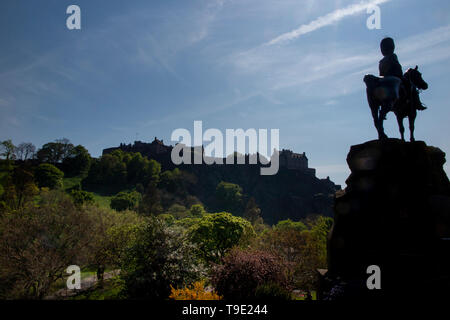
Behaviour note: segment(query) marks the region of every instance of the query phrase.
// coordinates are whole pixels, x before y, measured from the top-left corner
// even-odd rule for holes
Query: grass
[[[86,190],[93,193],[94,199],[94,200],[100,207],[105,208],[110,208],[110,204],[112,196],[114,195],[109,195],[102,190]],[[63,180],[64,190],[66,191],[81,183],[83,176],[79,176],[64,178]]]
[[[93,192],[94,200],[100,207],[105,208],[110,208],[110,206],[111,198],[114,196],[107,196],[101,195],[97,193]]]
[[[78,184],[80,184],[83,177],[81,176],[74,176],[76,177],[64,178],[63,177],[63,181],[64,189],[65,191],[71,188],[72,188]]]
[[[305,294],[303,296],[295,294],[293,294],[293,298],[295,298],[292,300],[306,300],[306,291]],[[317,300],[317,295],[316,291],[311,291],[312,300]]]
[[[112,300],[123,299],[121,292],[123,288],[123,284],[122,280],[118,277],[114,277],[103,281],[103,286],[96,285],[93,287],[69,299],[72,300]]]

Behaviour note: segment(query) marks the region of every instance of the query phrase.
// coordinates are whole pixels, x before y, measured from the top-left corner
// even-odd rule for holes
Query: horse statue
[[[423,79],[421,74],[418,70],[418,65],[414,69],[410,68],[404,74],[404,81],[397,77],[391,76],[381,77],[377,77],[373,75],[366,75],[363,79],[367,87],[366,91],[367,95],[368,103],[370,107],[375,126],[380,140],[388,138],[384,131],[383,122],[386,118],[387,112],[392,111],[395,113],[399,127],[401,138],[404,142],[404,133],[405,129],[403,123],[404,118],[408,116],[410,132],[410,141],[415,141],[414,134],[414,127],[415,119],[417,115],[417,111],[418,95],[414,95],[414,92],[419,89],[424,90],[428,89],[428,85]]]

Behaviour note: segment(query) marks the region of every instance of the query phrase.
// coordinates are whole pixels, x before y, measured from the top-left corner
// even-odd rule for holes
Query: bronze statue
[[[387,135],[384,132],[383,122],[386,118],[387,112],[392,111],[395,113],[401,135],[401,139],[404,140],[404,132],[403,119],[408,116],[410,131],[410,140],[415,142],[414,135],[414,124],[417,114],[417,110],[425,110],[425,108],[420,100],[419,95],[419,89],[424,90],[428,89],[428,84],[424,81],[421,74],[418,70],[418,65],[413,69],[408,69],[403,75],[402,68],[399,62],[397,56],[394,52],[395,48],[394,42],[392,38],[386,38],[381,41],[380,48],[384,57],[379,64],[380,78],[373,75],[366,75],[364,78],[367,88],[366,92],[368,101],[379,137],[379,139],[386,139]]]

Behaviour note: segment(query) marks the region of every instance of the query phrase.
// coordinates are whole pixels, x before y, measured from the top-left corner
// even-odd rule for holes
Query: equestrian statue
[[[426,108],[420,100],[419,94],[419,90],[426,90],[429,86],[423,79],[421,74],[418,70],[418,66],[408,69],[403,75],[402,68],[399,62],[397,56],[394,52],[395,48],[394,40],[391,38],[384,38],[380,43],[381,52],[384,57],[379,63],[379,68],[380,78],[373,75],[367,75],[363,78],[367,88],[366,92],[368,101],[376,129],[380,140],[388,138],[384,131],[383,122],[386,118],[387,112],[393,111],[396,116],[402,141],[404,141],[404,130],[403,119],[408,116],[410,132],[410,141],[415,141],[414,134],[414,124],[417,114],[417,110],[425,110]]]

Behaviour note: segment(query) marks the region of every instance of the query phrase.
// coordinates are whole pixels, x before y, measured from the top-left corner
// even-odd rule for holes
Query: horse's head
[[[418,70],[418,66],[416,64],[416,66],[414,69],[410,68],[407,70],[405,74],[405,78],[409,79],[418,89],[426,90],[428,88],[428,84],[423,80],[422,75]]]

